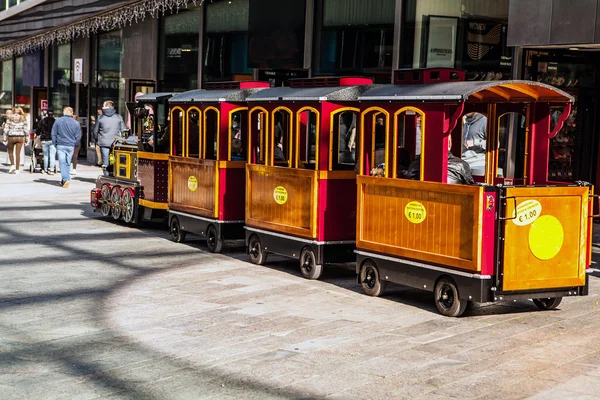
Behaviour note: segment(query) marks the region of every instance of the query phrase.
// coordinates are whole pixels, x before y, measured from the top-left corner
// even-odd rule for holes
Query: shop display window
[[[550,140],[548,174],[549,181],[570,182],[579,179],[577,167],[580,162],[578,148],[583,143],[578,143],[581,137],[581,128],[578,123],[578,105],[582,92],[596,87],[596,76],[595,67],[589,63],[579,62],[565,58],[552,57],[545,54],[527,56],[525,77],[532,80],[554,86],[565,91],[574,96],[576,101],[571,110],[571,114],[555,137]],[[563,110],[562,106],[552,109],[551,118],[551,130],[555,126]]]

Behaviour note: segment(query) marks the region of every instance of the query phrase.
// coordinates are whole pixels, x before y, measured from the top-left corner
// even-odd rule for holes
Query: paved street
[[[249,263],[241,247],[229,248],[221,255],[207,254],[203,243],[192,239],[184,244],[173,243],[159,223],[136,229],[103,218],[92,212],[87,202],[98,168],[80,166],[69,190],[58,187],[60,177],[35,174],[7,175],[8,166],[0,164],[0,399],[82,399],[105,398],[183,399],[283,399],[312,398],[345,399],[457,398],[534,399],[600,398],[600,272],[592,275],[590,297],[565,299],[557,311],[541,312],[530,302],[478,306],[468,310],[465,317],[453,320],[437,314],[430,293],[393,286],[384,298],[370,298],[361,293],[352,268],[329,269],[321,282],[301,279],[296,263],[272,257],[263,268]]]

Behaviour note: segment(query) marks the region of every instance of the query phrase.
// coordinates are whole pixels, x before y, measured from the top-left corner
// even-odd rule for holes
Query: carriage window
[[[351,170],[355,168],[356,160],[356,147],[358,139],[356,133],[358,113],[353,111],[344,111],[333,116],[333,149],[337,149],[337,157],[334,157],[331,164],[332,170]]]
[[[246,148],[247,144],[247,135],[248,125],[246,119],[247,112],[238,111],[232,114],[230,119],[231,123],[230,130],[230,147],[229,160],[234,161],[245,161],[247,152]]]
[[[462,144],[462,159],[470,165],[472,176],[485,176],[486,153],[487,145],[487,117],[483,114],[476,112],[464,114],[463,118],[461,142]]]
[[[264,165],[265,163],[265,141],[268,123],[267,118],[268,120],[266,112],[256,111],[250,113],[250,140],[251,144],[250,163]]]
[[[172,138],[171,155],[181,157],[183,156],[183,143],[184,145],[183,136],[183,111],[179,109],[174,109],[171,114]]]
[[[291,152],[291,138],[290,131],[291,133],[292,116],[290,112],[282,110],[277,110],[272,117],[274,118],[273,125],[273,139],[269,144],[274,165],[283,166],[290,166]]]
[[[393,132],[396,132],[396,137],[392,137],[391,141],[392,149],[395,145],[394,163],[395,161],[395,174],[396,178],[419,180],[421,179],[421,138],[422,132],[421,127],[422,119],[422,115],[412,110],[408,110],[397,115]]]
[[[498,130],[498,166],[496,174],[497,178],[524,179],[525,154],[526,136],[526,119],[524,115],[517,113],[508,113],[500,116]]]
[[[188,157],[193,158],[200,158],[200,111],[196,109],[190,109],[187,113],[188,117],[187,124],[187,149]]]
[[[154,150],[156,153],[167,154],[169,153],[171,135],[170,137],[170,119],[167,114],[167,109],[165,104],[161,104],[159,103],[156,109],[154,124],[155,124],[154,128],[155,136],[153,139]]]
[[[204,113],[205,116],[204,121],[204,136],[203,147],[204,159],[211,160],[217,160],[219,123],[219,114],[216,110],[212,109],[207,109]]]
[[[318,114],[312,111],[304,111],[299,116],[298,126],[299,126],[298,136],[299,140],[298,144],[299,146],[299,167],[303,167],[307,169],[316,169],[317,167],[316,163],[317,145],[317,126]]]
[[[371,167],[370,175],[372,176],[383,177],[387,175],[385,161],[387,132],[388,128],[385,114],[381,113],[373,114],[372,135],[372,140],[373,144],[372,149],[372,155],[371,159],[373,160]]]

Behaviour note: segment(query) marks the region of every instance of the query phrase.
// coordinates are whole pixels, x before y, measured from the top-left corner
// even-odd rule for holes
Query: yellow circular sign
[[[198,188],[198,181],[196,177],[194,176],[190,176],[188,180],[188,187],[190,191],[195,192]]]
[[[273,193],[273,195],[274,199],[277,204],[282,205],[286,203],[288,198],[288,193],[286,189],[282,186],[277,186],[279,187],[276,187]]]
[[[415,201],[413,201],[408,203],[405,207],[405,216],[410,222],[414,224],[418,224],[422,223],[425,219],[427,214],[426,213],[426,209],[422,203]]]
[[[532,223],[529,235],[529,247],[534,256],[541,260],[549,260],[555,257],[560,251],[564,242],[564,232],[563,227],[559,220],[553,216],[545,215],[540,217],[534,222]]]

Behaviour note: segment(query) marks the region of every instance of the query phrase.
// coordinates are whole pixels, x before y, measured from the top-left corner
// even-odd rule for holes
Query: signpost
[[[73,82],[76,83],[83,83],[83,59],[77,58],[79,59],[74,59],[74,73]]]

